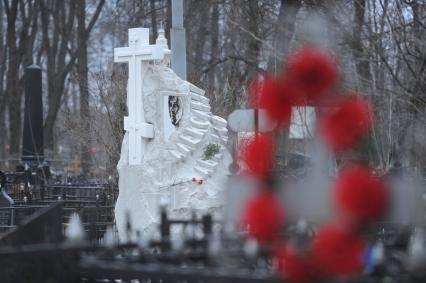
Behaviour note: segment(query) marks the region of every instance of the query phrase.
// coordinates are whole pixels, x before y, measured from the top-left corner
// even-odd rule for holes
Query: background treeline
[[[369,142],[370,158],[383,169],[389,168],[396,155],[400,155],[406,164],[420,169],[425,166],[426,114],[426,0],[419,0],[185,0],[185,23],[187,39],[188,79],[206,90],[212,104],[212,111],[216,114],[225,117],[236,108],[246,107],[249,83],[255,75],[279,71],[286,55],[305,42],[312,42],[329,49],[337,56],[342,67],[343,79],[342,87],[370,95],[375,107],[376,124]],[[126,66],[113,65],[113,48],[127,45],[127,29],[133,27],[150,27],[152,43],[155,39],[160,28],[164,27],[168,40],[171,23],[171,0],[64,0],[0,0],[0,160],[10,160],[19,156],[22,132],[23,109],[23,69],[34,63],[42,67],[44,79],[44,126],[45,144],[52,159],[81,159],[84,170],[105,174],[114,174],[123,135],[122,118],[125,112]]]

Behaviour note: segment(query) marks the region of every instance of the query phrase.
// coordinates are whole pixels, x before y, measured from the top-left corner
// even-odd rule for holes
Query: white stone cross
[[[129,30],[129,37],[128,41],[129,47],[114,48],[114,62],[126,62],[129,64],[127,104],[128,108],[128,116],[124,118],[124,129],[129,133],[129,150],[128,154],[129,160],[129,165],[137,165],[142,163],[143,157],[145,150],[147,139],[154,137],[153,124],[146,123],[144,115],[143,103],[142,84],[143,76],[146,70],[146,65],[148,61],[164,59],[164,47],[161,45],[149,45],[149,29],[145,28],[133,28]]]

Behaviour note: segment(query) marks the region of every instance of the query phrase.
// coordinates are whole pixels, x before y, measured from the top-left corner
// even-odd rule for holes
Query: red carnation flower
[[[371,127],[372,123],[372,114],[370,105],[366,100],[352,96],[349,96],[340,102],[321,118],[320,123],[320,128],[321,134],[330,148],[336,151],[346,150],[356,145],[365,134],[367,134]]]
[[[278,261],[278,272],[280,276],[284,280],[288,280],[293,283],[306,283],[313,282],[314,277],[311,273],[310,259],[304,254],[300,254],[294,247],[290,246],[286,246],[279,249],[276,254]]]
[[[254,196],[247,202],[242,215],[242,221],[243,227],[248,226],[248,231],[249,235],[261,243],[269,243],[277,239],[278,236],[284,222],[284,210],[279,200],[269,191],[262,190]]]
[[[299,103],[316,103],[335,87],[338,80],[338,72],[337,65],[332,56],[322,50],[310,47],[304,47],[294,53],[289,59],[287,76],[289,80],[299,88],[303,92],[302,101],[299,100]]]
[[[365,222],[378,220],[384,213],[387,207],[389,198],[387,185],[386,187],[384,180],[372,174],[371,168],[358,166],[353,166],[343,169],[335,185],[335,199],[337,208],[357,224],[359,222]]]
[[[194,176],[192,179],[193,182],[197,182],[196,178]]]
[[[201,184],[199,185],[203,184],[203,179],[200,179],[198,182],[198,184]]]
[[[261,177],[269,175],[274,163],[275,148],[275,144],[273,140],[269,135],[263,134],[258,134],[253,137],[249,140],[245,142],[242,142],[242,146],[240,149],[240,155],[243,162],[247,167],[248,171],[254,176]]]
[[[266,76],[260,88],[260,83],[256,83],[257,90],[258,96],[257,100],[258,102],[258,107],[265,109],[270,118],[274,120],[281,125],[287,125],[290,123],[292,106],[292,100],[294,96],[297,96],[297,90],[290,84],[285,81],[280,81],[273,77]]]
[[[334,277],[351,276],[356,274],[362,270],[362,258],[366,245],[364,240],[360,235],[350,233],[337,226],[327,226],[320,229],[314,240],[313,247],[313,258],[315,266],[322,275],[326,277]]]

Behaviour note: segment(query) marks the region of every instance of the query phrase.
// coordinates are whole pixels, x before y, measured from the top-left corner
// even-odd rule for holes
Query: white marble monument
[[[120,239],[126,241],[126,214],[129,213],[132,227],[143,234],[156,230],[159,222],[159,201],[165,199],[172,216],[189,217],[192,211],[201,214],[209,212],[220,215],[223,204],[223,193],[231,157],[225,147],[227,140],[227,120],[211,114],[208,98],[204,96],[204,91],[177,76],[170,67],[170,54],[164,34],[161,29],[155,45],[149,45],[149,30],[144,28],[129,29],[129,47],[114,48],[114,62],[126,62],[129,66],[128,93],[128,115],[124,121],[126,133],[122,144],[121,157],[117,167],[119,174],[119,194],[115,210],[115,217]],[[207,144],[219,144],[219,151],[209,159],[205,160],[204,152]],[[202,179],[202,185],[198,182]]]

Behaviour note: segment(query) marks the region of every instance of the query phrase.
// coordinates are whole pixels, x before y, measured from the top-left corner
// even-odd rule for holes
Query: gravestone
[[[126,215],[130,215],[132,227],[144,234],[154,231],[159,223],[159,208],[161,200],[165,200],[172,216],[181,217],[190,217],[193,210],[197,214],[211,213],[220,215],[223,204],[223,193],[231,157],[226,148],[227,140],[227,120],[211,114],[209,101],[203,90],[180,78],[170,67],[170,51],[167,47],[163,29],[159,31],[159,37],[154,45],[149,45],[148,39],[149,29],[130,29],[129,47],[115,49],[116,61],[129,62],[129,70],[137,69],[133,72],[129,72],[128,100],[129,114],[125,136],[123,140],[121,155],[117,168],[119,173],[119,193],[115,210],[115,216],[120,239],[126,240]],[[218,151],[207,159],[203,155],[208,144],[217,144]],[[134,39],[135,35],[142,37]],[[136,66],[131,65],[134,60]],[[136,60],[137,55],[142,57]]]
[[[30,162],[41,163],[44,161],[43,138],[43,113],[42,90],[42,77],[41,68],[36,65],[31,65],[25,68],[25,103],[24,122],[22,148],[22,162]]]
[[[263,109],[237,109],[232,112],[228,117],[229,125],[230,129],[236,132],[268,132],[273,131],[276,126],[275,122],[269,118],[265,110]]]

